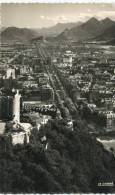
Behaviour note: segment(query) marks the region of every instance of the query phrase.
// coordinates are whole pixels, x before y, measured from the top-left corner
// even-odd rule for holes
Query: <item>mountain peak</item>
[[[99,23],[98,19],[97,19],[94,17],[91,18],[86,22],[91,23]]]
[[[104,22],[114,22],[108,17],[107,17],[102,20]]]
[[[109,28],[110,27],[114,25],[115,23],[115,22],[110,19],[111,18],[106,17],[105,19],[101,20],[101,22],[103,25],[104,26]]]

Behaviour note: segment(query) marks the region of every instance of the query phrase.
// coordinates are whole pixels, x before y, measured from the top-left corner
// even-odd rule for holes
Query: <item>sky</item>
[[[85,21],[92,17],[95,17],[100,20],[101,19],[105,19],[103,18],[108,17],[115,21],[115,4],[111,4],[97,3],[99,4],[94,3],[86,4],[87,3],[81,4],[75,4],[71,3],[61,4],[43,4],[35,3],[21,4],[9,3],[11,4],[2,3],[1,6],[1,25],[5,27],[12,26],[14,26],[22,28],[26,27],[27,28],[36,28],[49,27],[54,25],[58,23],[63,23],[72,22]]]

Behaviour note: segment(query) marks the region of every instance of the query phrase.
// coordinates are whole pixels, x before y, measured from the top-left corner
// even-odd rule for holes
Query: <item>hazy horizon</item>
[[[37,3],[31,4],[33,3],[23,4],[16,4],[12,3],[10,4],[2,3],[1,6],[1,25],[5,27],[9,27],[12,26],[22,28],[37,28],[50,27],[56,25],[57,23],[80,22],[78,21],[84,22],[91,18],[92,17],[94,17],[100,20],[105,18],[108,17],[113,20],[115,20],[115,4],[107,4],[103,3],[99,4],[95,3],[73,4],[74,3],[58,4],[49,4]]]

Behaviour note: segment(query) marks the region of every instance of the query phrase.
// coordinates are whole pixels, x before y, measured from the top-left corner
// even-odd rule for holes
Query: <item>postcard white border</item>
[[[0,3],[107,3],[112,4],[110,3],[115,4],[115,0],[0,0]]]

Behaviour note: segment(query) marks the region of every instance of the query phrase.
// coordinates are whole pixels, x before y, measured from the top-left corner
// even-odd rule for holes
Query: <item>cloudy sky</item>
[[[113,19],[111,20],[115,20],[115,4],[2,4],[1,7],[1,20],[2,26],[8,27],[9,26],[23,27],[34,28],[39,28],[52,26],[59,22],[62,23],[84,21],[88,20],[91,17],[95,17],[98,19],[102,19],[106,17]]]

